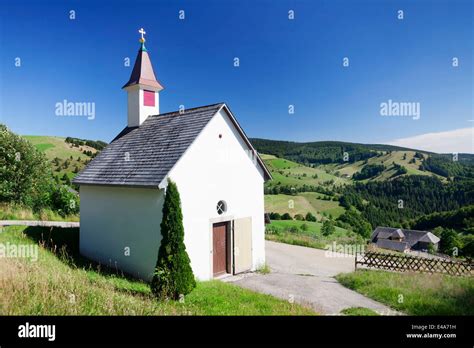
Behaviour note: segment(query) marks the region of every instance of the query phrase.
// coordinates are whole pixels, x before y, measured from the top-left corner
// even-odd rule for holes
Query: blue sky
[[[147,45],[158,79],[166,86],[160,97],[161,112],[174,111],[181,105],[192,107],[224,101],[228,104],[249,136],[296,141],[337,140],[371,143],[388,143],[425,134],[436,134],[428,142],[436,142],[439,131],[458,139],[456,131],[472,127],[473,111],[473,14],[472,1],[451,0],[447,1],[285,1],[206,1],[38,1],[6,0],[1,3],[0,50],[0,121],[21,134],[72,136],[109,141],[126,125],[126,93],[120,88],[128,80],[139,45],[137,30],[142,26],[146,31]],[[90,121],[85,117],[61,117],[55,115],[55,104],[64,100],[75,102],[95,102],[96,118]],[[389,100],[420,103],[420,118],[414,121],[412,117],[384,117],[380,115],[380,104]],[[465,136],[456,146],[464,148],[472,146]],[[295,20],[288,20],[288,10],[295,10]],[[399,20],[396,14],[399,9],[404,10],[404,20]],[[124,67],[125,57],[132,59],[132,66]],[[459,67],[452,67],[453,56],[459,59]],[[233,67],[234,57],[240,58],[240,67]],[[76,20],[69,19],[69,10],[75,10]],[[349,57],[349,67],[343,67],[343,57]],[[180,9],[185,11],[185,20],[178,19]],[[288,114],[289,104],[294,105],[295,114]],[[21,58],[21,67],[15,67],[16,58]],[[444,149],[449,153],[451,144]]]

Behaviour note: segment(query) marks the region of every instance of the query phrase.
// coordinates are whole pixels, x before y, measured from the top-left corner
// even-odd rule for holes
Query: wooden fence
[[[360,265],[364,268],[372,268],[403,272],[414,272],[439,273],[457,276],[470,276],[474,275],[474,263],[471,261],[460,261],[431,258],[427,258],[414,256],[410,256],[376,252],[367,252],[355,255],[355,269]]]

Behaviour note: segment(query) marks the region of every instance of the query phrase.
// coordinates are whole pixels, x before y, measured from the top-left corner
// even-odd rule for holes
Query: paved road
[[[338,315],[342,309],[352,307],[362,307],[369,308],[379,313],[392,315],[397,313],[386,306],[344,287],[335,280],[334,276],[339,273],[354,271],[354,257],[327,257],[324,250],[322,250],[266,241],[266,261],[272,272],[265,275],[256,273],[228,278],[228,281],[240,286],[288,300],[293,299],[295,302],[310,306],[316,311],[323,314]]]
[[[0,226],[12,226],[16,225],[29,226],[38,226],[53,227],[74,228],[79,227],[80,223],[78,222],[74,222],[52,221],[29,220],[0,220]]]

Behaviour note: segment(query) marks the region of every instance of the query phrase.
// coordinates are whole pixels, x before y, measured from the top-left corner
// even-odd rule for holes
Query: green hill
[[[288,213],[292,216],[299,214],[305,216],[309,211],[320,220],[323,216],[336,218],[343,213],[344,209],[339,204],[337,197],[333,195],[332,188],[336,188],[350,183],[350,179],[342,177],[329,173],[327,169],[323,169],[311,167],[271,155],[261,154],[262,158],[272,174],[273,179],[265,184],[265,210],[268,214],[272,212],[281,214]]]
[[[255,138],[250,139],[257,152],[273,155],[281,158],[285,158],[299,163],[308,164],[322,164],[351,162],[351,163],[370,158],[382,152],[390,152],[397,151],[404,152],[409,151],[421,153],[427,157],[431,156],[442,157],[449,160],[452,156],[451,154],[436,154],[428,151],[413,149],[390,145],[376,144],[363,144],[346,142],[334,141],[298,142],[285,141]],[[474,154],[458,154],[459,163],[474,163]]]
[[[319,219],[323,216],[331,216],[335,219],[344,212],[344,208],[340,206],[338,199],[340,190],[343,186],[351,185],[357,182],[365,183],[373,181],[385,181],[404,176],[414,175],[433,176],[445,181],[446,179],[429,171],[424,171],[419,169],[425,156],[413,151],[392,151],[376,153],[370,158],[350,163],[337,163],[313,165],[306,165],[283,158],[279,158],[274,155],[262,154],[262,158],[272,174],[273,179],[265,184],[265,209],[268,213],[272,212],[283,214],[287,212],[292,216],[299,214],[306,215],[309,211]],[[366,166],[378,166],[384,170],[374,176],[359,180],[354,180],[354,175],[361,172]],[[407,173],[400,173],[400,168],[404,168]]]
[[[282,158],[278,158],[272,155],[264,155],[261,156],[267,166],[271,172],[273,177],[273,184],[278,185],[288,185],[294,187],[300,187],[304,185],[323,185],[328,184],[342,185],[348,183],[348,180],[327,172],[326,170],[315,167],[311,167]]]
[[[92,151],[94,154],[97,150],[88,146],[75,147],[65,141],[66,138],[62,137],[50,136],[22,136],[26,139],[32,143],[39,150],[44,153],[48,159],[52,160],[56,157],[60,158],[65,160],[71,156],[75,157],[79,157],[82,159],[88,159],[91,157],[84,154],[83,151],[87,150]]]
[[[339,201],[325,200],[321,198],[326,196],[313,192],[303,192],[296,195],[287,195],[283,194],[271,195],[265,195],[265,212],[270,213],[272,212],[281,214],[288,213],[293,216],[297,214],[300,214],[304,216],[309,212],[316,216],[320,221],[323,216],[331,216],[336,219],[338,217],[344,212],[344,208],[340,206]]]
[[[361,175],[365,181],[383,181],[406,175],[422,175],[435,176],[439,178],[458,177],[474,177],[474,155],[468,154],[459,154],[457,159],[453,161],[453,155],[440,154],[394,146],[376,144],[374,145],[332,141],[302,143],[262,139],[252,139],[252,143],[258,152],[267,154],[264,159],[274,174],[276,181],[280,181],[282,185],[296,185],[304,183],[298,176],[298,172],[310,174],[321,174],[317,180],[308,180],[312,177],[306,178],[306,184],[316,185],[332,179],[342,184],[349,182],[354,175],[363,171],[368,172],[376,166],[384,166],[383,170],[375,175],[368,177]],[[298,165],[302,166],[296,171]],[[314,169],[310,172],[308,168]],[[294,162],[289,163],[284,160]]]
[[[366,165],[378,165],[386,167],[381,173],[371,178],[365,179],[365,181],[380,181],[392,179],[398,176],[405,175],[421,175],[435,176],[443,180],[443,177],[430,171],[420,169],[424,160],[419,158],[416,151],[392,151],[390,152],[381,152],[366,160],[351,163],[320,165],[318,168],[327,170],[332,173],[338,172],[341,176],[345,177],[352,178],[354,174],[361,172]],[[400,165],[406,169],[406,174],[398,173]]]
[[[44,153],[47,158],[51,163],[52,167],[54,173],[62,183],[69,184],[76,174],[77,172],[81,171],[90,160],[94,157],[97,152],[95,148],[85,145],[77,145],[66,142],[66,138],[53,136],[22,136],[29,141],[40,151]],[[68,179],[66,180],[65,175]]]

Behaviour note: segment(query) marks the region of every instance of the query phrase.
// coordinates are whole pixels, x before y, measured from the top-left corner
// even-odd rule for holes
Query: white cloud
[[[455,130],[433,133],[428,133],[405,138],[397,139],[386,143],[388,144],[439,153],[474,153],[474,137],[473,128],[464,128]]]

